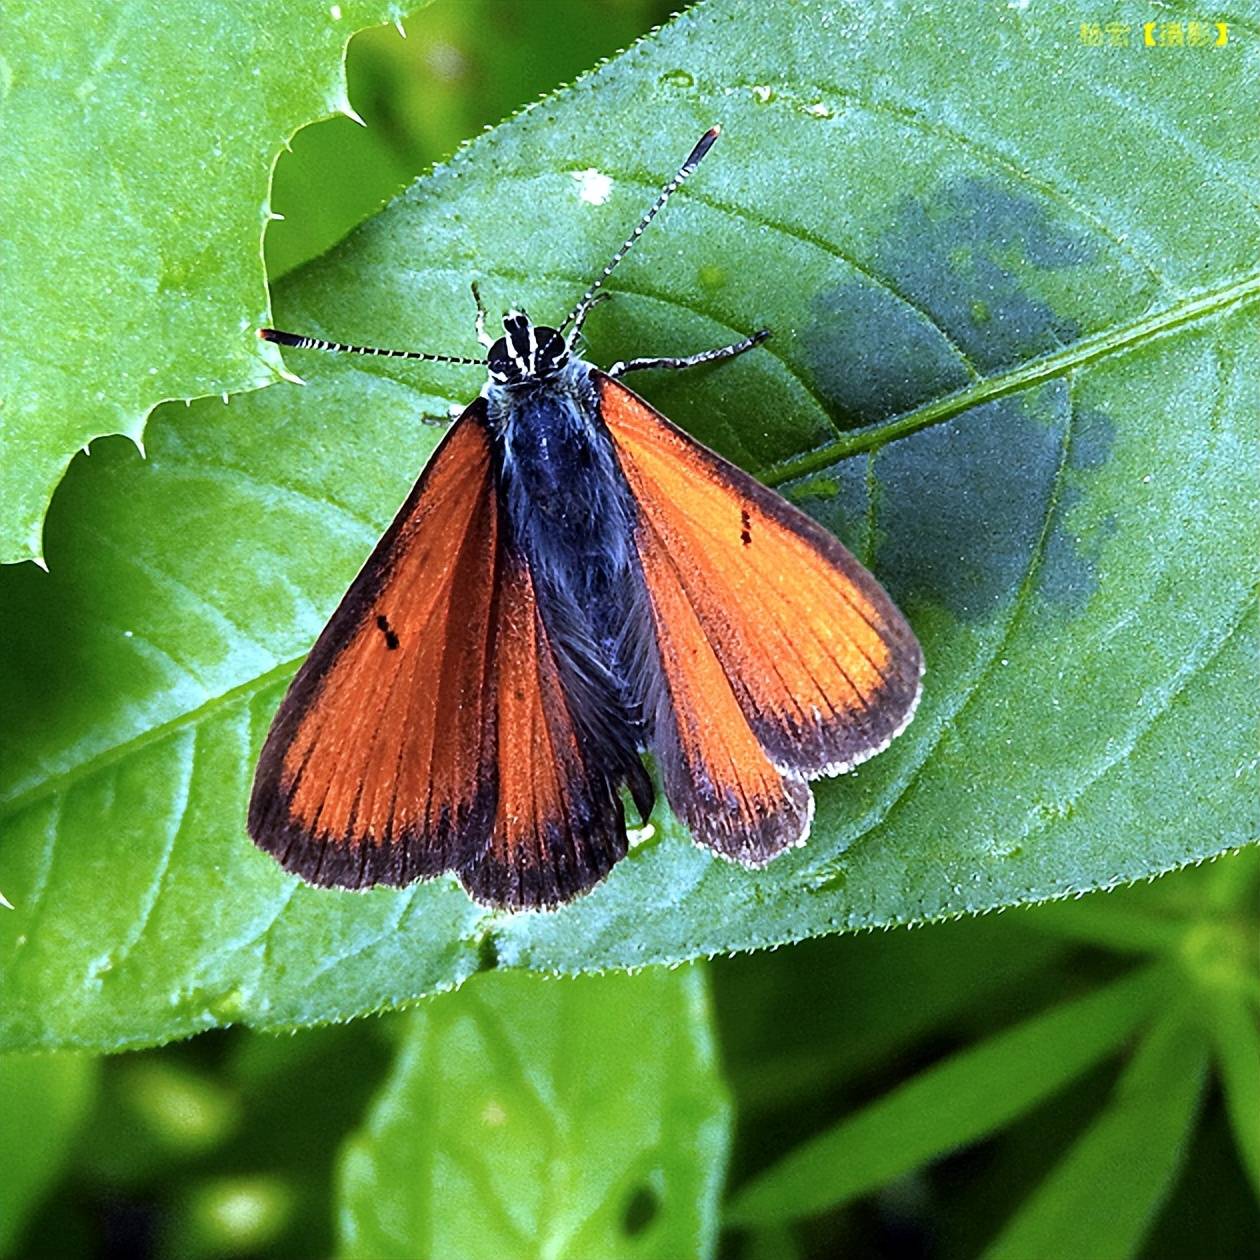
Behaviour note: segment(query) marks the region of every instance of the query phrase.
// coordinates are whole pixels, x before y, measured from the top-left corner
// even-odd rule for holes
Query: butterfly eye
[[[508,352],[506,338],[501,337],[493,344],[487,355],[487,368],[490,374],[496,378],[506,380],[515,375],[517,370]]]
[[[537,348],[535,354],[536,369],[539,375],[545,375],[555,371],[564,365],[568,352],[564,338],[557,330],[539,326],[535,331]]]

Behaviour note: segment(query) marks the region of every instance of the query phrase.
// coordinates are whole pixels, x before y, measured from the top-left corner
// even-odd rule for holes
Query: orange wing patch
[[[435,453],[405,504],[361,571],[289,689],[264,746],[250,804],[249,831],[258,844],[312,883],[353,887],[382,883],[401,885],[468,860],[489,844],[495,799],[494,712],[488,684],[491,618],[499,524],[481,401],[466,412]]]
[[[649,523],[639,533],[639,549],[667,693],[653,718],[653,745],[659,755],[667,798],[694,837],[724,856],[758,866],[806,836],[812,811],[812,796],[801,779],[783,774],[773,766],[751,728],[687,594],[660,535]]]
[[[519,557],[505,555],[500,583],[494,654],[496,671],[498,799],[491,842],[483,854],[460,868],[460,879],[479,902],[520,908],[556,905],[595,885],[627,851],[624,810],[613,778],[615,767],[597,765],[579,740],[528,569]]]
[[[638,501],[643,524],[653,530],[749,724],[775,765],[809,776],[842,772],[884,748],[908,723],[919,696],[923,657],[912,630],[879,584],[835,538],[773,491],[691,439],[616,380],[600,376],[602,410],[624,472]]]

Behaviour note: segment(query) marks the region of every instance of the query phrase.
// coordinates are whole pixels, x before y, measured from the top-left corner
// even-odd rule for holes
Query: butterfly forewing
[[[500,525],[481,401],[462,416],[433,457],[411,494],[351,587],[292,684],[265,743],[251,799],[249,823],[253,839],[311,882],[356,887],[379,883],[402,884],[470,860],[489,844],[496,797],[494,702],[489,687],[492,608]]]
[[[250,831],[257,842],[310,882],[347,887],[395,884],[452,869],[479,902],[516,908],[556,905],[597,883],[626,851],[625,823],[614,768],[602,766],[578,737],[526,563],[506,536],[483,409],[478,402],[457,422],[349,591],[291,686],[265,744],[251,800]]]

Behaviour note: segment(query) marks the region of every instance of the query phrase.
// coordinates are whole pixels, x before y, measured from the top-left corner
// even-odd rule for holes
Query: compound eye
[[[491,374],[501,377],[507,377],[511,375],[513,370],[513,365],[507,350],[507,341],[505,337],[500,337],[491,347],[487,355],[487,368]]]
[[[535,330],[539,354],[550,359],[558,359],[564,353],[564,339],[556,329],[541,327]]]
[[[545,327],[535,328],[537,343],[537,364],[540,372],[552,371],[562,365],[568,355],[564,338],[557,330]]]

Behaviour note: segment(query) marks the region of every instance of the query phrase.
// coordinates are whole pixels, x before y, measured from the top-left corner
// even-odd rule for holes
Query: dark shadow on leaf
[[[876,422],[966,385],[970,376],[948,344],[923,316],[874,282],[858,278],[819,292],[812,303],[812,321],[801,336],[816,388],[836,422],[846,429]]]
[[[1077,609],[1097,586],[1092,563],[1066,522],[1080,494],[1075,478],[1107,461],[1115,433],[1108,417],[1092,411],[1075,416],[1065,467],[1063,457],[1070,405],[1063,381],[985,405],[837,466],[817,488],[803,482],[793,494],[881,575],[896,599],[941,604],[963,620],[988,619],[1012,598],[1035,562],[1038,594]],[[1088,264],[1096,248],[1076,225],[1053,216],[1046,204],[996,181],[969,177],[946,182],[934,197],[901,201],[873,250],[872,274],[887,279],[887,287],[860,275],[817,293],[804,341],[815,381],[833,416],[846,427],[880,422],[984,377],[1056,349],[1079,336],[1079,326],[1038,295],[1040,275]]]
[[[636,1187],[627,1201],[622,1218],[623,1232],[630,1237],[635,1237],[643,1233],[659,1215],[662,1206],[659,1196],[652,1186],[645,1183]]]
[[[812,320],[801,335],[813,378],[834,419],[845,428],[876,422],[963,386],[977,374],[988,375],[1061,346],[1080,335],[1076,321],[1059,314],[1033,291],[1037,273],[1082,266],[1094,258],[1094,246],[1076,225],[1050,218],[1045,204],[995,181],[968,177],[948,184],[929,199],[905,199],[894,209],[889,226],[874,246],[872,273],[888,284],[859,276],[820,291],[813,300]]]
[[[1037,593],[1041,600],[1073,613],[1080,612],[1097,588],[1096,557],[1104,541],[1115,533],[1117,525],[1113,515],[1105,516],[1088,541],[1077,535],[1072,526],[1073,512],[1086,498],[1079,481],[1080,475],[1096,470],[1109,461],[1115,438],[1115,424],[1104,412],[1087,409],[1076,412],[1067,456],[1068,480],[1058,499],[1037,577]]]
[[[835,535],[861,560],[869,565],[871,561],[869,532],[867,527],[869,499],[866,477],[867,456],[863,455],[842,461],[822,476],[811,477],[795,486],[791,498]]]
[[[895,598],[908,604],[927,600],[944,606],[962,620],[989,619],[1013,596],[1027,573],[1054,497],[1067,418],[1066,390],[1057,382],[1022,396],[997,400],[879,450],[874,466],[879,492],[875,570]]]

